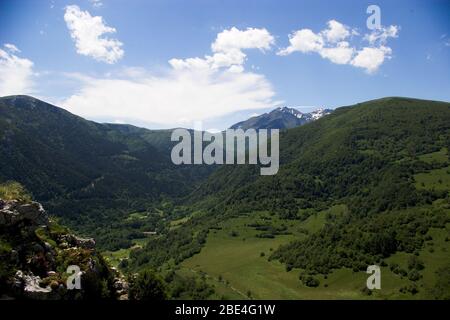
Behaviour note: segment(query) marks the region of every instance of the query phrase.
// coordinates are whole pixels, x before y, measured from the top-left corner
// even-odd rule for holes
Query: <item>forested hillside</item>
[[[280,172],[274,176],[260,176],[256,166],[225,166],[217,170],[191,195],[191,205],[196,211],[181,225],[131,255],[133,268],[143,265],[160,266],[173,258],[178,263],[202,251],[216,236],[230,221],[255,220],[244,225],[231,223],[235,229],[228,230],[230,237],[247,241],[255,237],[263,239],[283,239],[287,235],[290,241],[281,241],[281,246],[269,254],[269,260],[278,260],[284,263],[288,271],[294,268],[301,271],[300,282],[316,286],[314,275],[326,275],[345,267],[356,272],[363,271],[371,264],[387,265],[386,259],[398,253],[419,256],[421,251],[432,242],[431,230],[442,230],[447,236],[450,219],[450,164],[448,151],[450,146],[450,103],[401,98],[385,98],[338,109],[333,113],[313,123],[289,130],[280,136]],[[416,281],[421,280],[423,267],[412,261],[410,269],[393,264],[388,267],[411,283],[403,292],[415,292]],[[303,227],[303,223],[318,215],[323,219],[322,226],[313,230]],[[449,263],[448,259],[441,259],[439,264],[425,266],[430,270]],[[215,252],[222,250],[219,242],[215,243]],[[261,211],[267,214],[261,222]],[[345,208],[336,211],[329,208]],[[238,252],[241,245],[235,244]],[[208,259],[202,258],[208,264]]]
[[[450,261],[448,256],[450,232],[450,103],[403,98],[385,98],[340,108],[318,120],[283,132],[280,137],[280,170],[275,176],[261,176],[257,165],[191,166],[174,166],[170,160],[170,130],[153,131],[126,125],[100,124],[84,120],[56,107],[26,96],[0,98],[0,181],[19,181],[53,214],[60,216],[63,222],[83,234],[96,238],[108,261],[128,274],[149,269],[155,270],[164,280],[169,295],[175,298],[337,298],[344,287],[344,297],[366,297],[370,293],[361,290],[361,276],[369,264],[380,264],[388,278],[388,290],[375,297],[384,298],[398,297],[447,298],[450,291]]]
[[[211,168],[207,167],[182,167],[173,165],[170,159],[170,134],[166,131],[152,131],[131,126],[102,124],[85,120],[62,109],[28,96],[0,97],[0,181],[17,181],[31,191],[35,200],[42,202],[49,212],[60,215],[67,224],[76,230],[97,238],[100,244],[112,247],[126,245],[133,236],[133,232],[121,222],[130,212],[150,210],[164,198],[172,199],[185,195],[194,189],[197,183],[206,176]],[[157,229],[159,216],[146,223],[143,230],[147,231]]]

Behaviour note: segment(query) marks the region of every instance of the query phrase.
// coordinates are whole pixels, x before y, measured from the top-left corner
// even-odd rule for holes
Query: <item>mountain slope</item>
[[[246,130],[250,128],[257,129],[287,129],[296,127],[318,119],[332,112],[332,109],[323,109],[321,108],[309,113],[303,113],[294,108],[284,107],[279,107],[268,113],[253,117],[247,120],[234,124],[230,129],[241,129]]]
[[[288,197],[300,198],[307,202],[301,206],[306,206],[309,200],[318,198],[329,203],[330,197],[338,198],[362,193],[361,186],[369,187],[370,178],[382,182],[381,173],[389,167],[393,170],[403,170],[401,160],[421,154],[438,150],[449,145],[450,111],[450,103],[401,98],[386,98],[337,109],[329,116],[306,125],[288,130],[280,136],[280,169],[278,174],[272,177],[263,177],[258,175],[259,169],[254,166],[228,166],[221,168],[210,177],[199,190],[198,200],[208,195],[214,195],[215,199],[231,205],[241,203],[241,199],[256,201],[260,207],[267,206],[267,202]],[[389,198],[395,197],[393,193]]]
[[[32,192],[35,199],[42,202],[50,212],[62,215],[71,227],[81,228],[91,235],[97,235],[102,229],[102,224],[111,225],[124,214],[149,209],[164,196],[172,198],[185,195],[193,189],[198,181],[208,174],[208,169],[174,166],[170,159],[170,135],[165,131],[161,132],[126,126],[100,124],[85,120],[64,110],[28,96],[12,96],[0,98],[0,181],[14,180],[19,182]],[[152,138],[158,142],[153,145]]]
[[[131,268],[138,268],[149,264],[155,266],[173,258],[186,266],[211,272],[210,276],[220,276],[213,267],[219,258],[225,269],[239,270],[233,277],[242,278],[253,277],[255,269],[251,267],[257,259],[258,268],[267,268],[269,273],[280,267],[269,262],[274,259],[285,263],[286,273],[293,269],[300,273],[301,291],[297,296],[305,296],[302,288],[320,285],[336,270],[352,279],[355,271],[362,280],[355,289],[353,281],[348,296],[360,296],[365,282],[363,275],[368,265],[375,264],[382,266],[393,282],[388,283],[390,296],[412,297],[419,290],[424,297],[443,297],[450,289],[447,282],[441,286],[434,276],[436,272],[445,277],[443,270],[450,265],[448,255],[443,257],[440,250],[450,249],[445,241],[450,223],[450,103],[403,98],[386,98],[337,109],[330,115],[311,123],[283,132],[280,137],[280,170],[275,176],[260,176],[258,167],[250,165],[223,166],[211,175],[189,198],[196,211],[186,222],[132,255]],[[341,286],[333,289],[322,288],[327,297],[340,297]],[[264,280],[254,284],[231,283],[245,290],[256,290]],[[433,240],[435,236],[439,244],[439,252],[434,252]],[[280,298],[263,292],[258,296],[268,298]],[[263,255],[271,251],[269,260],[264,262]],[[277,273],[273,281],[285,276]],[[267,290],[274,284],[264,286],[261,290]],[[394,287],[395,283],[401,283],[403,287]],[[422,263],[425,269],[418,269]],[[436,295],[430,291],[442,292]],[[227,258],[221,257],[223,251]]]

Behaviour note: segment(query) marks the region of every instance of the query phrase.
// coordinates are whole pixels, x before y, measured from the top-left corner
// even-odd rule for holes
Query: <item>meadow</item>
[[[290,235],[278,235],[273,239],[255,237],[258,233],[254,228],[247,226],[255,221],[266,221],[268,214],[260,212],[226,221],[221,226],[221,230],[216,230],[210,233],[205,246],[200,253],[184,261],[179,272],[185,275],[192,273],[205,275],[209,284],[216,288],[216,298],[235,299],[384,299],[412,299],[427,298],[432,287],[436,282],[436,271],[450,263],[448,237],[450,225],[445,229],[432,229],[429,233],[431,239],[419,253],[419,259],[423,261],[426,266],[418,283],[421,290],[416,294],[406,291],[402,293],[400,289],[409,288],[415,284],[406,277],[395,273],[388,266],[393,263],[399,264],[401,268],[407,269],[407,262],[411,255],[401,252],[397,253],[386,259],[386,266],[381,266],[382,282],[382,289],[369,292],[365,290],[366,280],[369,275],[364,272],[355,272],[346,268],[336,270],[326,276],[317,275],[320,285],[314,288],[304,286],[299,279],[300,269],[294,269],[287,271],[285,265],[276,260],[269,260],[270,253],[281,245],[288,243],[295,237],[303,237],[305,232],[317,232],[325,223],[327,210],[312,216],[302,222],[281,220],[276,217],[271,217],[271,224],[277,226],[287,223]],[[336,211],[345,210],[345,206],[337,206],[329,210]]]

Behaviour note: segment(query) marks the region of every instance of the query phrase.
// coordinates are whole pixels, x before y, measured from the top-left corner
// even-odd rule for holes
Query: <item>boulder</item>
[[[23,296],[30,299],[37,300],[47,300],[56,298],[52,291],[50,287],[43,288],[40,286],[41,278],[38,276],[34,276],[33,273],[26,274],[20,270],[18,270],[15,275],[14,280],[14,287],[16,291],[22,292]]]
[[[77,246],[82,248],[89,249],[94,249],[96,244],[95,240],[92,238],[82,238],[75,236]]]
[[[96,246],[95,240],[92,238],[81,238],[76,236],[72,234],[67,234],[60,237],[61,244],[67,244],[67,247],[78,247],[91,250],[95,249],[95,244]]]
[[[128,296],[129,287],[128,283],[123,277],[119,276],[120,277],[116,277],[113,282],[113,287],[116,292],[116,293],[120,298],[118,299],[122,300],[126,300]]]
[[[0,227],[10,227],[15,226],[21,223],[25,223],[32,226],[48,225],[48,217],[46,213],[41,204],[37,202],[25,203],[15,200],[0,200]]]

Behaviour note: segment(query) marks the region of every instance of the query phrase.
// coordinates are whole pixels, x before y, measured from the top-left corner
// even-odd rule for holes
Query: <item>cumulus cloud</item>
[[[262,51],[269,50],[275,41],[274,37],[265,29],[249,28],[242,30],[232,27],[231,29],[223,31],[217,35],[216,40],[212,43],[211,48],[213,55],[207,55],[203,58],[171,59],[169,62],[173,68],[181,70],[192,68],[196,69],[200,68],[213,70],[221,68],[227,67],[235,71],[242,71],[241,67],[244,63],[247,55],[241,50],[248,49],[258,49]]]
[[[366,69],[368,73],[373,73],[382,65],[385,60],[390,58],[392,52],[391,48],[383,46],[378,47],[364,47],[362,50],[358,51],[356,55],[351,62],[351,65],[362,68]]]
[[[309,29],[303,29],[295,31],[289,35],[289,46],[283,49],[279,50],[277,54],[282,56],[291,54],[295,52],[308,53],[318,53],[322,58],[327,59],[333,63],[338,64],[350,65],[365,69],[367,73],[374,73],[386,60],[391,58],[392,49],[386,45],[388,38],[398,38],[399,27],[394,25],[387,27],[383,27],[363,36],[363,40],[368,42],[370,46],[365,46],[359,49],[354,45],[350,45],[350,41],[354,37],[359,35],[356,29],[353,29],[335,20],[330,20],[327,24],[327,28],[317,33]]]
[[[273,45],[275,41],[273,36],[265,29],[249,28],[243,31],[233,27],[231,29],[225,30],[218,34],[216,39],[211,46],[213,52],[227,52],[234,49],[253,49],[268,50]]]
[[[18,94],[29,94],[33,93],[33,62],[25,58],[15,55],[21,51],[13,44],[4,44],[4,49],[0,49],[0,96],[4,96]]]
[[[312,30],[308,29],[304,29],[293,32],[289,37],[290,46],[286,48],[279,51],[278,54],[281,55],[288,55],[296,51],[304,53],[313,52],[320,52],[324,45],[324,41],[321,35],[315,34]]]
[[[332,43],[335,43],[344,40],[350,36],[351,34],[355,34],[357,32],[354,30],[349,30],[351,29],[347,26],[335,20],[331,20],[327,22],[328,28],[329,29],[325,29],[322,33],[322,34],[326,39],[328,41]]]
[[[330,20],[327,24],[328,28],[318,33],[314,33],[311,29],[303,29],[293,32],[289,37],[290,46],[277,52],[280,55],[287,55],[297,51],[302,53],[315,52],[320,53],[325,49],[332,49],[338,47],[344,47],[347,42],[342,41],[349,37],[353,32],[349,27],[335,20]],[[325,56],[329,56],[326,53]]]
[[[77,53],[91,57],[98,61],[102,61],[111,64],[115,63],[123,57],[124,53],[123,49],[121,48],[123,44],[117,39],[105,37],[105,34],[111,33],[115,33],[117,29],[107,26],[104,22],[102,16],[91,16],[88,11],[82,11],[77,5],[69,5],[65,9],[64,19],[69,30],[72,38],[75,42]]]
[[[170,59],[169,64],[170,68],[162,75],[156,76],[141,68],[128,68],[109,76],[98,78],[75,75],[82,83],[80,90],[62,103],[70,111],[89,118],[102,118],[121,119],[131,122],[143,122],[161,124],[169,126],[189,126],[195,121],[210,119],[243,109],[257,109],[269,107],[281,101],[274,101],[275,93],[270,83],[263,75],[245,70],[246,50],[250,49],[269,50],[275,41],[273,37],[266,29],[251,29],[242,30],[232,28],[218,34],[211,46],[212,54],[203,56],[184,59]]]
[[[322,57],[328,59],[332,62],[336,64],[348,64],[351,60],[354,54],[355,50],[354,48],[350,47],[348,42],[344,41],[337,43],[335,47],[325,47],[320,50],[319,53]]]

